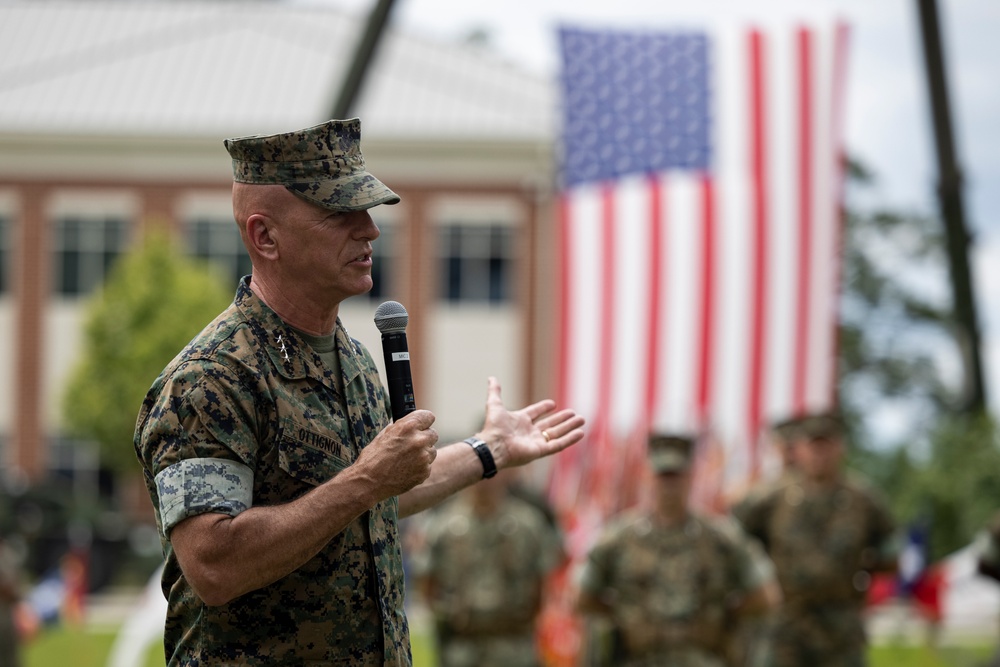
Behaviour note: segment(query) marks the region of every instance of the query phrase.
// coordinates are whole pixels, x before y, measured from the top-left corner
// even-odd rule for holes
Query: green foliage
[[[952,417],[942,420],[931,437],[931,451],[929,459],[895,496],[897,511],[903,520],[926,520],[931,528],[931,558],[938,559],[966,546],[1000,506],[1000,477],[996,472],[1000,467],[1000,432],[992,419],[986,416]]]
[[[854,206],[847,214],[844,244],[844,291],[842,304],[838,376],[839,392],[855,446],[851,454],[850,466],[862,470],[887,497],[901,526],[920,520],[930,527],[931,557],[936,560],[968,544],[1000,503],[1000,438],[995,422],[986,416],[961,414],[956,407],[962,400],[962,387],[943,379],[947,365],[961,366],[961,358],[951,322],[950,294],[942,224],[932,217],[880,210],[866,211]],[[886,405],[898,408],[907,427],[899,442],[876,442],[867,426]],[[850,172],[856,186],[866,186],[872,177],[862,166],[854,164]]]
[[[917,406],[923,418],[913,425],[913,432],[926,434],[940,416],[959,401],[957,388],[948,386],[942,379],[940,367],[943,350],[958,358],[958,349],[952,336],[951,315],[943,237],[940,223],[929,216],[850,206],[845,219],[843,288],[838,359],[840,395],[846,411],[860,417],[882,401],[905,401]],[[849,172],[852,178],[851,192],[864,191],[873,178],[861,164],[853,163]],[[867,441],[867,434],[860,428],[854,431],[855,441]],[[928,295],[930,285],[940,288],[936,298]],[[858,418],[852,424],[862,426],[864,419]]]
[[[206,268],[184,257],[165,233],[149,233],[140,246],[120,258],[103,286],[88,303],[82,358],[72,372],[63,400],[63,416],[70,433],[99,442],[103,464],[120,471],[137,470],[132,443],[135,420],[145,393],[159,373],[184,345],[219,313],[232,297],[218,278]]]

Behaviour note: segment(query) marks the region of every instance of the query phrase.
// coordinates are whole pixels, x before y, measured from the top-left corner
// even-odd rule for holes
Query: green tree
[[[155,378],[184,345],[219,313],[231,299],[231,294],[208,268],[185,257],[165,232],[149,232],[141,243],[118,260],[101,289],[94,294],[87,306],[82,357],[72,372],[62,402],[65,425],[70,433],[96,441],[99,445],[103,464],[120,472],[138,471],[132,443],[136,417],[145,394]]]
[[[856,203],[874,183],[873,176],[857,163],[851,165],[849,199],[844,241],[844,271],[838,367],[838,391],[851,431],[851,465],[864,471],[887,496],[899,523],[926,522],[931,532],[931,557],[937,559],[966,545],[1000,503],[1000,437],[995,422],[986,415],[959,414],[964,386],[953,370],[962,368],[962,354],[951,323],[951,304],[942,225],[935,217],[880,209],[867,209]],[[876,423],[887,418],[903,426],[888,440],[877,432]]]
[[[1000,440],[994,420],[985,415],[960,415],[943,418],[931,436],[931,452],[926,463],[897,496],[897,505],[904,514],[927,522],[930,527],[930,549],[932,559],[938,559],[966,545],[1000,506]]]
[[[843,249],[844,275],[839,339],[838,390],[842,406],[851,422],[853,441],[867,447],[877,445],[876,436],[866,427],[876,410],[899,409],[910,413],[907,431],[901,435],[911,446],[925,440],[941,417],[957,403],[959,388],[948,384],[943,378],[947,363],[959,363],[959,351],[950,330],[950,306],[941,224],[931,216],[878,209],[870,210],[850,202],[861,198],[874,184],[874,178],[861,164],[853,163],[849,172],[849,207],[846,215]]]

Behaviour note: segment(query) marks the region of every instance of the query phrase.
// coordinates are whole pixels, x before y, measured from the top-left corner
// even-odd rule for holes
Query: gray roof
[[[367,19],[328,8],[273,2],[216,1],[200,2],[26,1],[0,2],[0,134],[111,136],[131,135],[199,138],[288,131],[328,120],[341,82]],[[552,80],[518,69],[480,46],[435,42],[392,29],[391,21],[353,114],[363,117],[365,136],[386,140],[426,139],[550,141],[555,129],[555,90]]]

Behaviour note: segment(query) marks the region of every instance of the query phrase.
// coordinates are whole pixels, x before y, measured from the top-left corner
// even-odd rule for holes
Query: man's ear
[[[262,214],[253,214],[248,218],[246,226],[248,242],[252,247],[256,254],[265,259],[274,260],[278,258],[278,250],[276,240],[272,234],[274,221]]]

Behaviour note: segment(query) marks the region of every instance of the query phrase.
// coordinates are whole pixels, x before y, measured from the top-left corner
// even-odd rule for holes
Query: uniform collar
[[[291,326],[286,323],[258,296],[249,288],[249,275],[240,281],[234,302],[245,318],[278,373],[287,379],[316,378],[334,389],[337,385],[330,370],[325,368],[320,357]],[[336,349],[345,383],[351,383],[362,371],[362,351],[359,343],[349,336],[338,316],[335,329]]]

